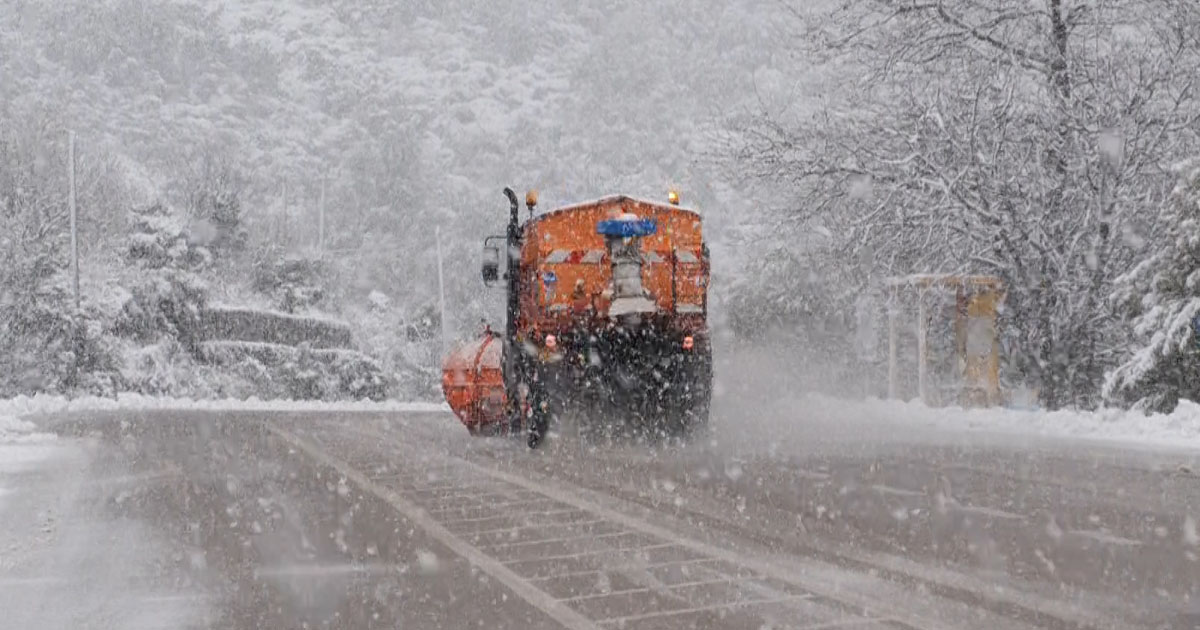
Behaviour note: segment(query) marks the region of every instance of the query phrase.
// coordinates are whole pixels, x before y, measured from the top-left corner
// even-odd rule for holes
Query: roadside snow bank
[[[332,412],[361,411],[440,412],[450,410],[444,403],[385,401],[381,402],[363,401],[342,401],[334,402],[312,401],[264,400],[251,397],[246,400],[233,399],[203,400],[146,396],[139,394],[120,394],[117,398],[85,397],[71,399],[61,396],[22,396],[0,401],[0,422],[6,417],[11,417],[13,421],[33,428],[31,424],[15,419],[21,416],[79,411],[132,410],[200,410],[223,411],[325,411]],[[4,425],[0,423],[0,434],[2,434]]]
[[[833,420],[843,420],[849,423],[871,421],[921,426],[942,430],[965,430],[1099,440],[1111,442],[1200,449],[1200,404],[1183,400],[1172,413],[1146,415],[1139,411],[1108,409],[1093,411],[1061,410],[1057,411],[1021,410],[1002,408],[969,409],[955,408],[931,408],[919,402],[873,399],[854,401],[812,394],[805,397],[806,411]]]
[[[55,435],[37,432],[37,428],[34,424],[0,411],[0,509],[4,506],[5,496],[12,493],[20,485],[10,479],[8,475],[26,470],[51,457],[57,447]]]
[[[0,446],[6,445],[40,443],[54,440],[55,436],[51,434],[38,433],[34,424],[20,419],[12,415],[0,410]]]

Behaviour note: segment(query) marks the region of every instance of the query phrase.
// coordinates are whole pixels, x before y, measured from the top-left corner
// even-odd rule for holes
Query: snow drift
[[[1137,410],[1103,409],[1093,411],[1071,410],[1023,410],[1007,408],[964,409],[955,407],[931,408],[919,402],[872,399],[853,401],[815,394],[803,396],[794,407],[799,416],[835,422],[844,426],[885,425],[929,429],[946,432],[960,432],[967,431],[1095,440],[1119,444],[1200,450],[1200,404],[1183,399],[1172,413],[1146,414]]]

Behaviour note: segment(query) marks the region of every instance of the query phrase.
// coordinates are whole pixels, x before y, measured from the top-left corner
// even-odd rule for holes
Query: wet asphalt
[[[189,605],[169,617],[127,614],[105,620],[49,614],[45,597],[37,599],[51,627],[392,628],[974,628],[1200,628],[1199,483],[1197,455],[1043,439],[909,435],[894,439],[863,439],[814,428],[808,439],[737,441],[718,417],[712,433],[687,445],[630,442],[582,443],[566,429],[535,453],[513,438],[472,438],[447,414],[411,413],[286,414],[159,411],[88,413],[37,419],[74,448],[77,474],[66,515],[83,515],[99,532],[141,532],[145,546],[126,543],[119,556],[144,555],[119,577],[152,594],[120,604],[147,610],[182,597]],[[6,589],[29,588],[51,570],[26,561]],[[58,572],[75,571],[59,552]],[[62,481],[41,480],[48,494]],[[36,609],[20,619],[37,621]]]

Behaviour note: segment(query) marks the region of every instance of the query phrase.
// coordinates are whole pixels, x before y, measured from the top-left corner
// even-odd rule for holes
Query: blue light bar
[[[600,220],[596,225],[596,233],[606,236],[613,236],[626,238],[648,236],[657,232],[657,223],[652,219],[623,220],[619,219]]]

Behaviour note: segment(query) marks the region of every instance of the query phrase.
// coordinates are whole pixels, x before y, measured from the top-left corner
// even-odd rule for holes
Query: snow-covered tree
[[[830,290],[844,290],[846,277],[864,292],[881,276],[925,272],[997,274],[1006,282],[1008,297],[1002,323],[1009,368],[1036,389],[1047,407],[1094,404],[1124,325],[1104,306],[1115,276],[1132,264],[1146,213],[1157,207],[1172,189],[1168,165],[1200,149],[1200,100],[1196,92],[1200,66],[1200,4],[1183,0],[1072,2],[1063,0],[933,1],[840,1],[832,11],[816,11],[803,40],[819,42],[810,53],[842,73],[825,77],[829,92],[817,115],[787,117],[773,110],[738,126],[737,162],[753,175],[785,185],[795,202],[783,210],[790,239],[817,228],[830,231],[839,244],[829,250],[853,273],[838,275]]]
[[[240,175],[231,160],[221,157],[214,151],[210,150],[199,155],[188,155],[179,169],[185,173],[181,183],[183,202],[190,220],[189,233],[191,239],[202,244],[219,258],[234,258],[245,250],[248,236],[243,219],[242,195],[246,185],[245,178]]]
[[[327,292],[328,272],[326,263],[323,259],[296,255],[286,256],[276,248],[265,252],[255,261],[252,276],[252,286],[258,292],[270,298],[275,308],[291,313],[303,312],[316,307],[324,298]]]
[[[503,227],[503,185],[541,188],[544,208],[617,191],[661,198],[673,184],[713,222],[728,208],[711,195],[708,163],[694,159],[705,151],[705,120],[755,98],[753,70],[784,56],[773,43],[786,41],[777,17],[787,11],[775,0],[687,3],[617,0],[598,7],[567,0],[299,2],[237,2],[216,8],[201,0],[167,2],[69,0],[47,3],[0,0],[0,84],[6,87],[0,109],[55,113],[80,133],[82,150],[107,145],[130,170],[142,195],[108,218],[119,239],[126,235],[126,209],[150,199],[162,199],[219,229],[192,235],[212,244],[217,263],[231,268],[228,279],[243,284],[246,265],[229,265],[222,243],[232,207],[217,195],[191,204],[187,185],[212,156],[246,178],[237,196],[249,251],[279,243],[292,254],[317,242],[322,184],[325,190],[325,250],[347,269],[330,302],[343,304],[379,287],[404,304],[437,301],[433,229],[440,226],[446,261],[474,260],[480,239]],[[452,328],[470,328],[482,315],[502,313],[500,293],[480,294],[475,274],[448,273],[445,281]],[[85,227],[96,215],[83,213]]]
[[[1113,298],[1119,308],[1132,316],[1137,340],[1132,357],[1108,374],[1104,392],[1108,398],[1125,402],[1134,402],[1149,409],[1166,410],[1173,408],[1179,399],[1200,400],[1200,281],[1200,160],[1192,160],[1179,166],[1180,182],[1162,211],[1163,235],[1152,242],[1149,256],[1117,279]]]
[[[116,389],[116,361],[99,312],[87,295],[77,308],[70,281],[66,198],[61,181],[61,166],[65,148],[37,132],[4,123],[0,128],[0,208],[0,397],[37,392],[68,393],[83,391],[108,395]]]
[[[161,204],[155,204],[133,211],[131,220],[132,228],[125,258],[138,271],[137,281],[130,289],[130,297],[124,307],[116,329],[123,334],[152,342],[165,335],[177,340],[189,350],[195,350],[201,310],[207,300],[208,287],[200,273],[211,265],[212,257],[207,249],[190,243],[179,216]]]

